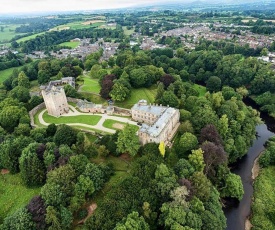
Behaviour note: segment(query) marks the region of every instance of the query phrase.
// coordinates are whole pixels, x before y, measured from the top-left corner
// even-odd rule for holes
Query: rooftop
[[[159,135],[162,131],[166,125],[176,112],[176,109],[172,108],[164,108],[166,109],[165,111],[155,123],[151,126],[147,125],[148,124],[143,124],[141,128],[140,129],[141,132],[145,132],[149,134],[150,136],[155,137],[159,136]]]

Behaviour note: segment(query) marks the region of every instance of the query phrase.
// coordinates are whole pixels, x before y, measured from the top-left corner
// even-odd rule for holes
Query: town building
[[[139,139],[142,145],[153,142],[158,143],[163,142],[167,145],[169,145],[177,130],[179,126],[179,122],[180,114],[178,109],[167,107],[160,105],[150,104],[148,105],[146,100],[141,100],[132,107],[131,111],[132,115],[132,119],[142,124],[138,132]]]

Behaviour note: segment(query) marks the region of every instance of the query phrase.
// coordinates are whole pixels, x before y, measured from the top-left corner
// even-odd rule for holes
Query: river
[[[247,155],[237,162],[236,167],[231,171],[234,173],[240,175],[244,188],[244,195],[242,200],[238,203],[229,207],[224,210],[227,220],[227,230],[245,230],[245,222],[246,218],[250,215],[251,205],[251,201],[253,194],[252,175],[251,171],[255,160],[258,156],[264,149],[264,144],[269,138],[275,134],[275,124],[274,119],[270,117],[265,113],[261,113],[261,117],[265,124],[258,125],[256,128],[258,136],[254,141],[252,146],[249,149]],[[249,99],[245,101],[246,104],[251,106],[256,109],[259,109],[252,100]]]

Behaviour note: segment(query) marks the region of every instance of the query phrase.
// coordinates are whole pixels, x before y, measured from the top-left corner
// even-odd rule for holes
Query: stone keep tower
[[[51,86],[51,83],[46,89],[42,89],[42,94],[48,113],[48,114],[53,116],[58,117],[65,113],[67,113],[69,112],[69,108],[64,90],[62,87],[59,87]]]

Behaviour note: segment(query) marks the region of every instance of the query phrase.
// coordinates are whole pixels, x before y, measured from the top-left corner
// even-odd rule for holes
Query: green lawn
[[[96,125],[99,121],[101,118],[101,116],[95,115],[80,115],[68,117],[61,117],[57,118],[49,115],[48,114],[47,112],[44,112],[43,117],[44,121],[48,123],[62,124],[73,123],[80,123],[90,125]]]
[[[83,85],[81,87],[81,92],[96,93],[98,94],[99,93],[101,88],[99,84],[97,79],[93,79],[88,76],[83,76],[79,79],[83,80]]]
[[[5,217],[11,214],[17,210],[19,208],[23,207],[27,205],[31,198],[40,193],[40,188],[26,188],[23,184],[20,177],[20,174],[13,175],[7,174],[5,175],[0,175],[0,223],[2,222]]]
[[[67,46],[72,48],[73,49],[79,46],[80,42],[64,42],[58,45],[61,46]]]
[[[115,105],[121,107],[126,108],[130,108],[136,103],[140,100],[143,99],[147,100],[148,103],[153,103],[155,99],[155,97],[157,93],[157,86],[155,85],[149,88],[146,88],[132,89],[130,98],[127,99],[123,102],[115,102]]]
[[[91,101],[92,102],[96,104],[102,104],[107,105],[107,101],[101,97],[97,95],[90,93],[84,92],[79,93],[83,96],[84,96],[84,98]]]
[[[260,174],[257,178],[254,184],[254,197],[252,205],[252,215],[251,222],[253,226],[253,229],[260,229],[264,230],[275,229],[274,214],[275,192],[275,166],[270,166],[266,168],[260,170]]]
[[[19,67],[15,67],[0,71],[0,84],[1,84],[12,74],[14,69],[17,69],[23,67],[21,66]]]
[[[126,124],[127,123],[117,121],[115,120],[110,119],[106,119],[103,124],[103,127],[109,128],[111,129],[120,130],[124,128]],[[124,127],[119,128],[114,126],[116,125],[114,124],[119,124],[123,126]],[[139,128],[139,127],[132,125],[130,126],[134,126],[136,128],[136,132]]]
[[[207,93],[206,87],[196,84],[194,84],[193,88],[194,86],[194,90],[195,89],[199,92],[199,96],[201,97],[205,95],[206,91]]]

